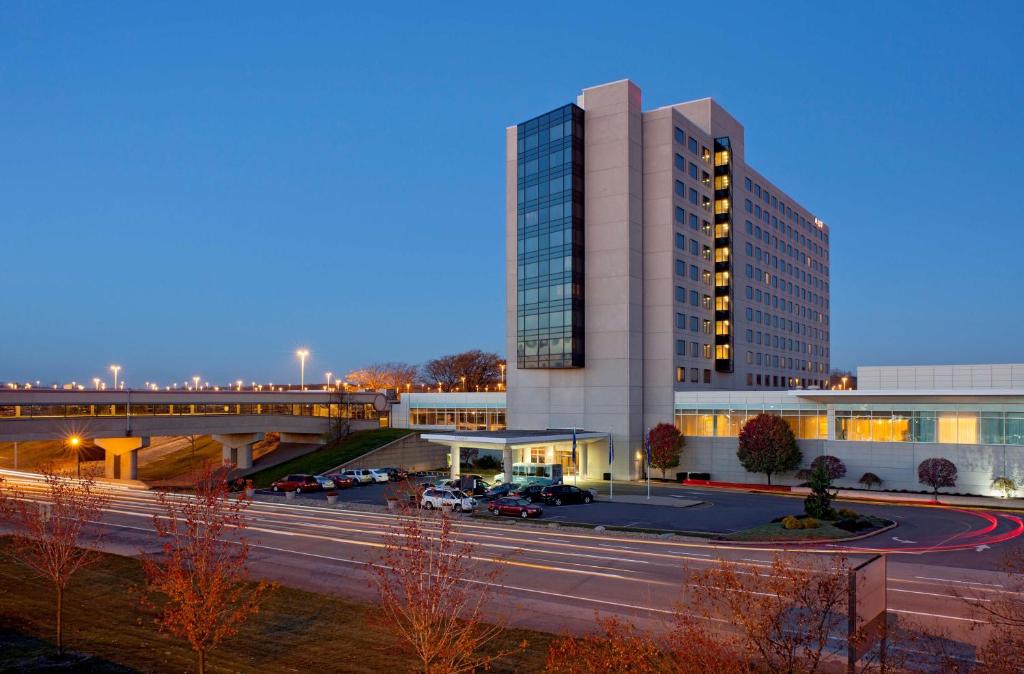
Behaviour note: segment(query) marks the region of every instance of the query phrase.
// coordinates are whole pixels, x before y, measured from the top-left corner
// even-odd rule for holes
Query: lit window
[[[729,271],[722,271],[720,272],[716,272],[715,277],[715,283],[716,287],[725,287],[729,286]]]
[[[728,262],[729,258],[729,248],[725,247],[715,248],[715,262]]]
[[[722,175],[717,175],[715,178],[715,190],[724,190],[729,188],[729,177],[726,173]]]
[[[730,348],[728,344],[721,344],[715,346],[716,360],[728,360],[730,357]]]
[[[730,335],[730,325],[728,320],[721,320],[715,322],[716,330],[715,335]]]

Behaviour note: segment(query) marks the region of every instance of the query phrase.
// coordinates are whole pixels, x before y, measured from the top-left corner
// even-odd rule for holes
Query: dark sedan
[[[488,511],[496,515],[507,515],[516,516],[521,518],[536,517],[542,516],[543,510],[540,506],[534,505],[524,499],[509,497],[499,498],[489,503],[487,507]]]
[[[533,484],[520,487],[513,492],[510,496],[515,496],[526,500],[532,503],[537,502],[541,500],[540,495],[546,485]]]
[[[502,483],[504,484],[497,485],[487,490],[481,497],[485,499],[495,499],[509,496],[518,486],[514,483]]]
[[[391,467],[387,467],[380,469],[388,474],[390,482],[399,481],[408,479],[408,474],[406,471],[399,468]]]
[[[547,486],[540,492],[540,500],[545,503],[558,506],[565,504],[576,503],[590,504],[593,500],[593,495],[590,491],[579,489],[577,486],[561,484]]]

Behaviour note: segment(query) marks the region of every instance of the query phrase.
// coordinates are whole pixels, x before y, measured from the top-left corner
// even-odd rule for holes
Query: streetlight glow
[[[330,390],[331,386],[331,380],[333,373],[331,372],[326,372],[325,375],[327,383],[327,389]]]
[[[119,371],[122,369],[120,365],[110,365],[109,368],[113,373],[113,385],[115,389],[117,389],[118,383],[117,379]]]
[[[303,348],[296,351],[296,355],[300,358],[300,390],[305,390],[304,385],[304,368],[306,359],[309,355],[309,349]]]

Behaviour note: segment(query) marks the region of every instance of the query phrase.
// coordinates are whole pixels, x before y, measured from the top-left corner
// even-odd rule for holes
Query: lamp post
[[[466,390],[466,378],[464,375],[460,377],[462,385],[462,389],[464,393]]]
[[[843,390],[847,390],[847,381],[848,377],[844,375],[841,379],[843,386]]]
[[[76,453],[77,476],[80,480],[81,477],[81,465],[80,444],[81,440],[78,435],[73,435],[68,438],[68,443]]]
[[[304,390],[304,369],[306,358],[308,357],[309,353],[308,349],[299,349],[296,353],[300,360],[300,390]]]
[[[331,379],[334,373],[330,372],[326,372],[325,375],[327,383],[327,390],[330,390],[331,386]]]
[[[122,369],[120,365],[111,365],[109,369],[113,372],[113,386],[116,391],[118,387],[118,382],[117,380],[119,371]]]
[[[94,389],[99,390],[100,379],[98,377],[94,377],[92,380],[94,384]]]
[[[197,375],[192,377],[193,384],[193,388],[194,392],[199,390],[199,385],[200,377]]]
[[[236,380],[236,382],[237,390],[240,391],[242,390],[242,380],[238,379],[240,380]]]

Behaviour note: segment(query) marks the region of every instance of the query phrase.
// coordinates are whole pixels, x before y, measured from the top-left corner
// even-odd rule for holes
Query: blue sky
[[[911,363],[1021,362],[1024,220],[1020,178],[1024,14],[1017,3],[719,3],[709,16],[707,3],[593,3],[523,3],[492,9],[487,3],[365,3],[355,12],[339,3],[68,3],[7,0],[0,13],[0,379],[89,379],[120,362],[129,382],[182,380],[196,372],[211,381],[295,378],[295,348],[309,346],[311,378],[378,360],[414,361],[467,348],[504,351],[503,265],[504,127],[573,100],[580,88],[627,77],[643,88],[645,108],[712,95],[745,125],[747,160],[831,225],[833,366]]]

